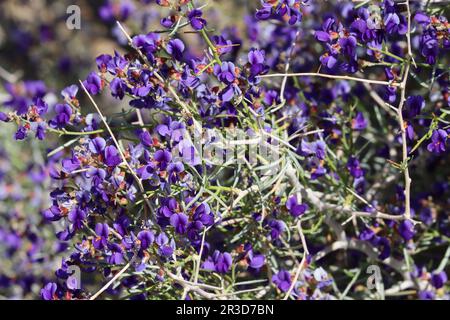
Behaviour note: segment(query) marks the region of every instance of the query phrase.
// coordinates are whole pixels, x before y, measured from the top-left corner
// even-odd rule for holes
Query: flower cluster
[[[255,14],[245,15],[245,30],[240,26],[223,28],[208,17],[218,12],[189,0],[123,1],[107,0],[99,7],[98,16],[111,27],[121,47],[91,59],[97,69],[82,73],[84,81],[53,90],[42,81],[7,81],[0,115],[1,125],[11,131],[2,141],[16,141],[33,146],[33,163],[22,169],[39,190],[27,197],[19,188],[23,182],[7,176],[14,166],[7,157],[0,157],[0,201],[9,205],[0,211],[2,250],[12,262],[0,279],[0,292],[10,295],[14,286],[21,286],[24,296],[40,296],[43,300],[100,298],[163,299],[221,298],[224,294],[237,298],[342,299],[341,286],[351,298],[378,298],[353,271],[375,261],[383,270],[385,289],[382,297],[403,295],[415,299],[448,299],[448,260],[450,223],[447,212],[450,190],[448,180],[449,107],[448,44],[448,22],[443,16],[429,15],[430,7],[420,9],[391,0],[336,4],[288,0],[264,1]],[[13,267],[30,264],[53,270],[53,275],[23,277],[27,270]],[[13,202],[44,199],[33,208],[36,214],[25,215],[26,210]],[[346,259],[341,259],[340,250],[347,250]],[[143,12],[157,12],[150,18]]]
[[[445,16],[429,16],[422,12],[418,12],[414,17],[415,22],[422,26],[423,31],[420,37],[420,51],[428,64],[433,65],[435,64],[438,56],[441,49],[448,50],[450,47],[450,24]]]
[[[302,21],[302,6],[307,5],[308,0],[304,1],[298,0],[279,0],[275,1],[269,0],[263,0],[262,3],[262,8],[258,9],[256,13],[256,18],[260,20],[277,19],[283,21],[287,21],[291,25],[295,24]]]

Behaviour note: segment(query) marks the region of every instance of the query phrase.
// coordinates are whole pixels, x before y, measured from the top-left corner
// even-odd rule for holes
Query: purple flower
[[[174,227],[176,232],[180,234],[184,234],[186,231],[187,224],[188,222],[188,218],[185,214],[181,213],[176,213],[170,216],[170,224]]]
[[[446,131],[445,131],[441,129],[436,129],[438,130],[434,130],[432,134],[431,141],[427,146],[427,151],[439,154],[440,153],[445,152],[446,148],[445,147],[448,135],[447,135]]]
[[[179,205],[175,198],[163,198],[161,201],[161,206],[158,210],[158,213],[159,217],[164,218],[169,218],[173,215],[178,211],[179,211]]]
[[[69,173],[70,173],[80,168],[81,164],[81,163],[77,156],[72,151],[72,155],[70,158],[66,158],[63,160],[62,161],[62,167],[64,172]]]
[[[78,92],[78,86],[76,85],[72,85],[65,88],[61,91],[61,95],[68,101],[71,101],[76,98],[76,96]]]
[[[99,15],[103,21],[109,22],[113,22],[115,20],[123,21],[127,20],[130,15],[132,14],[135,9],[135,7],[133,3],[127,0],[120,1],[117,3],[112,2],[108,0],[99,8]]]
[[[122,247],[118,244],[114,243],[108,243],[108,249],[110,250],[110,254],[107,259],[109,264],[113,264],[115,265],[122,264],[124,260],[123,251]]]
[[[198,221],[202,223],[202,225],[207,227],[212,225],[214,222],[214,216],[208,204],[207,203],[203,203],[196,207],[196,208],[193,215],[193,220]]]
[[[406,101],[405,104],[405,110],[403,113],[404,117],[410,118],[411,119],[419,115],[424,107],[425,107],[425,101],[423,97],[421,96],[409,96]]]
[[[142,249],[146,249],[154,242],[155,238],[154,234],[152,231],[148,230],[144,230],[139,232],[137,237],[140,241],[141,250]]]
[[[364,175],[364,171],[363,170],[360,166],[360,163],[358,159],[352,156],[350,157],[349,158],[347,164],[347,168],[352,176],[356,178],[359,178],[363,176]]]
[[[27,136],[28,131],[27,130],[24,126],[19,126],[15,134],[14,135],[15,140],[24,140]]]
[[[91,178],[92,180],[92,185],[94,186],[98,186],[102,183],[104,182],[106,175],[107,174],[105,170],[101,168],[99,168],[91,167],[85,174],[86,178]]]
[[[107,244],[107,240],[109,235],[109,228],[107,224],[105,223],[97,223],[95,229],[95,230],[97,237],[94,238],[93,242],[93,246],[97,249],[99,250],[104,248]]]
[[[433,223],[433,219],[434,221],[432,210],[428,207],[426,207],[422,209],[420,213],[420,217],[421,221],[423,221],[426,225],[430,225]]]
[[[270,90],[266,92],[264,96],[264,102],[267,106],[271,106],[279,103],[280,101],[278,92],[274,90]]]
[[[49,209],[45,210],[44,210],[42,214],[45,219],[51,221],[58,221],[62,217],[60,208],[58,206],[54,205],[52,205]]]
[[[346,38],[340,38],[339,40],[339,44],[341,48],[343,54],[351,59],[356,59],[356,51],[357,41],[355,37],[354,36],[350,36]]]
[[[264,3],[263,3],[263,7],[260,9],[258,9],[255,15],[255,18],[258,20],[269,20],[272,14],[272,7],[270,4]]]
[[[151,179],[154,177],[155,177],[155,165],[152,163],[148,163],[150,164],[141,167],[137,169],[136,173],[142,180],[146,180]]]
[[[166,150],[157,150],[154,155],[154,159],[157,164],[161,170],[165,170],[167,167],[172,158],[172,156],[170,152]]]
[[[262,254],[256,254],[252,251],[254,250],[249,250],[247,257],[248,266],[254,269],[260,269],[265,263],[265,256]]]
[[[270,234],[270,235],[273,240],[279,238],[282,233],[286,230],[286,224],[281,220],[271,220],[268,224],[271,229]]]
[[[170,28],[174,25],[176,21],[176,17],[174,16],[170,16],[168,17],[164,17],[160,20],[160,24],[164,27],[166,28]]]
[[[237,85],[233,83],[224,88],[219,94],[220,101],[227,102],[231,101],[234,96],[238,96],[241,95],[242,92],[241,91]]]
[[[57,288],[57,284],[53,282],[49,282],[41,289],[40,294],[43,300],[56,300],[58,299],[56,295]]]
[[[230,270],[232,263],[232,258],[230,254],[226,252],[222,253],[217,250],[215,250],[212,256],[208,257],[208,259],[204,262],[202,267],[207,270],[213,271],[224,274],[228,272]]]
[[[179,182],[179,174],[183,172],[184,172],[184,165],[180,162],[176,162],[174,163],[170,163],[167,168],[168,176],[169,174],[169,179],[170,183],[175,184],[178,180]]]
[[[104,150],[106,145],[106,141],[101,137],[97,137],[95,138],[90,140],[89,143],[89,149],[92,153],[99,154]]]
[[[419,293],[418,295],[420,300],[434,300],[435,298],[435,293],[431,291],[427,290],[423,291],[419,291]]]
[[[285,270],[280,270],[280,271],[272,276],[272,282],[277,285],[277,286],[282,292],[286,292],[288,291],[290,287],[292,282],[291,280],[291,276],[289,272]]]
[[[233,43],[231,40],[227,39],[226,39],[221,35],[217,36],[213,36],[212,39],[214,43],[216,48],[217,48],[217,52],[221,55],[232,52],[233,50]]]
[[[292,195],[286,202],[286,206],[290,213],[293,217],[297,217],[303,215],[308,208],[309,207],[305,204],[300,204],[299,205],[298,200],[296,195]]]
[[[160,36],[156,33],[149,33],[145,35],[138,35],[132,38],[133,46],[134,46],[142,50],[147,56],[150,60],[154,60],[153,55],[158,49],[160,38]]]
[[[235,66],[232,62],[223,62],[222,65],[216,64],[214,67],[214,73],[220,81],[226,84],[231,84],[236,79]]]
[[[114,97],[121,100],[122,99],[123,99],[128,88],[124,80],[116,77],[116,78],[113,79],[110,84],[111,94]]]
[[[319,59],[322,64],[323,65],[327,67],[328,69],[332,69],[336,66],[338,61],[336,57],[332,56],[333,55],[323,54]]]
[[[399,232],[402,237],[405,241],[408,241],[413,238],[413,237],[415,233],[414,228],[414,224],[409,220],[405,220],[401,222],[399,226]]]
[[[172,41],[171,39],[167,45],[166,49],[169,54],[173,56],[176,60],[180,61],[182,59],[182,55],[185,49],[185,46],[183,42],[179,39],[173,39]]]
[[[357,116],[353,119],[352,120],[352,129],[360,131],[366,129],[367,127],[367,121],[364,116],[362,112],[359,112],[355,115]]]
[[[139,134],[139,138],[141,142],[144,146],[149,147],[153,146],[153,140],[149,132],[147,131],[143,131]]]
[[[430,17],[425,14],[426,13],[421,12],[417,12],[414,17],[414,21],[415,21],[420,24],[425,26],[429,25],[431,21]]]
[[[114,167],[118,165],[122,162],[119,152],[115,146],[107,146],[104,151],[105,164],[110,167]]]
[[[75,290],[79,289],[81,284],[77,281],[79,281],[77,277],[73,274],[69,276],[68,277],[66,281],[67,288],[70,290]]]
[[[275,19],[287,21],[291,26],[298,22],[302,21],[302,13],[300,10],[301,5],[307,1],[293,0],[284,0],[276,1],[262,0],[262,8],[258,9],[255,15],[256,19],[261,20]]]
[[[250,69],[251,77],[252,79],[257,76],[263,74],[267,72],[269,68],[268,66],[264,64],[265,60],[265,55],[264,51],[255,49],[251,49],[248,54],[248,60],[251,66]]]
[[[315,270],[314,269],[313,276],[314,280],[317,282],[317,286],[319,289],[330,285],[332,283],[332,279],[329,279],[327,272],[321,267],[320,267]]]
[[[385,89],[385,99],[391,104],[395,102],[397,97],[396,94],[396,87],[390,86],[386,86]]]
[[[169,125],[165,124],[159,124],[156,128],[156,130],[161,136],[166,137],[170,137],[170,141],[171,140],[175,142],[179,142],[183,139],[185,132],[186,134],[186,129],[185,125],[181,122],[177,121],[170,121]]]
[[[420,41],[421,54],[426,58],[426,62],[431,65],[435,65],[436,61],[439,51],[439,43],[434,34],[428,32],[423,34]]]
[[[315,31],[315,37],[318,41],[323,42],[329,42],[331,41],[331,37],[329,33],[325,31],[324,31],[319,30]]]
[[[182,140],[178,145],[178,149],[182,157],[182,161],[187,164],[191,166],[195,166],[201,164],[201,159],[199,156],[197,151],[194,146],[190,140]]]
[[[202,11],[198,9],[195,9],[188,12],[188,18],[191,25],[195,30],[202,30],[207,24],[206,20],[202,18]]]
[[[4,122],[8,122],[10,121],[10,117],[5,113],[4,112],[0,112],[0,121]]]
[[[103,55],[99,55],[96,59],[96,64],[98,69],[101,73],[105,73],[107,71],[107,67],[112,58],[111,55],[107,54],[101,54]]]
[[[316,141],[310,143],[304,140],[302,140],[297,152],[298,153],[303,156],[308,156],[315,155],[318,159],[322,160],[325,159],[326,155],[326,144],[321,140]]]
[[[406,34],[407,30],[407,23],[405,17],[401,15],[400,16],[395,13],[388,13],[384,18],[384,23],[386,30],[388,34],[394,34],[396,33],[401,35]]]
[[[164,257],[171,257],[175,249],[175,243],[173,239],[172,239],[169,244],[169,239],[166,234],[162,231],[157,237],[155,242],[158,244],[159,248],[159,253]]]
[[[67,104],[58,104],[55,106],[55,110],[56,116],[49,122],[52,127],[60,129],[65,127],[65,125],[69,123],[71,118],[72,112],[72,108]]]
[[[99,93],[102,89],[103,88],[102,83],[102,81],[100,77],[97,73],[93,72],[92,71],[84,82],[83,80],[83,84],[86,89],[90,94],[95,95]]]
[[[431,277],[431,284],[437,289],[439,289],[443,287],[448,280],[447,275],[445,271],[440,271],[442,272],[434,272]]]
[[[77,207],[76,207],[69,212],[68,218],[70,222],[72,222],[75,229],[81,229],[83,225],[84,220],[86,217],[86,212]]]
[[[374,236],[371,242],[372,242],[373,245],[377,246],[380,253],[379,254],[378,258],[382,260],[383,260],[389,257],[391,253],[391,248],[390,243],[388,239],[384,237]]]
[[[44,140],[45,138],[46,130],[45,123],[38,123],[36,127],[35,137],[40,140]]]

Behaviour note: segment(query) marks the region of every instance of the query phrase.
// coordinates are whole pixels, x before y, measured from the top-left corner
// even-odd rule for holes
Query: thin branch
[[[400,93],[401,95],[399,105],[397,109],[397,114],[399,125],[401,130],[402,142],[402,159],[404,178],[405,187],[404,191],[405,199],[405,210],[404,214],[405,218],[409,220],[411,219],[410,204],[410,199],[411,179],[409,174],[408,161],[407,139],[406,134],[406,130],[404,121],[402,113],[404,104],[406,100],[406,85],[410,68],[410,63],[407,63],[406,65],[404,77],[400,87],[401,91]]]
[[[407,41],[408,55],[412,61],[415,67],[417,68],[412,52],[411,39],[411,14],[409,1],[411,0],[406,0],[405,3],[407,10],[407,31],[406,35]]]
[[[338,80],[345,80],[354,81],[373,84],[390,86],[397,87],[401,85],[395,82],[391,82],[376,80],[372,80],[366,79],[347,76],[334,75],[318,73],[294,73],[290,74],[284,73],[273,73],[275,74],[270,74],[258,76],[258,78],[284,77],[319,77]]]
[[[385,111],[389,114],[393,116],[396,116],[396,114],[388,107],[386,103],[370,85],[371,84],[365,83],[363,83],[364,88],[365,87],[369,94],[372,99]]]
[[[295,275],[288,290],[285,295],[284,300],[287,300],[290,296],[297,282],[301,272],[304,267],[306,263],[307,256],[309,255],[309,251],[307,246],[305,237],[302,230],[301,224],[301,220],[299,219],[297,226],[299,234],[302,244],[304,251],[304,253],[301,261],[297,268]]]
[[[205,240],[207,229],[205,228],[203,232],[202,238],[201,245],[198,256],[196,268],[194,279],[194,283],[197,284],[198,282],[198,278],[200,269],[201,257],[202,257]]]
[[[106,284],[98,291],[92,296],[88,299],[90,300],[94,300],[99,296],[106,290],[123,274],[131,265],[134,261],[136,256],[135,254],[130,261]]]

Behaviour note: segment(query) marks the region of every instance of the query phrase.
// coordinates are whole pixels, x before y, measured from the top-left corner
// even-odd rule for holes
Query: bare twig
[[[301,219],[298,220],[297,226],[299,234],[299,236],[301,240],[304,251],[302,259],[300,263],[297,268],[295,275],[289,288],[285,295],[284,300],[287,300],[290,296],[297,282],[301,272],[304,267],[306,263],[306,260],[309,254],[309,251],[307,246],[305,237],[302,230],[301,223]]]
[[[6,81],[10,83],[15,83],[21,78],[22,74],[22,72],[21,71],[14,73],[12,73],[8,71],[1,66],[0,67],[0,77],[4,79]]]
[[[393,116],[396,116],[396,114],[388,107],[386,103],[370,85],[369,83],[363,83],[364,88],[365,87],[369,94],[372,99],[385,111],[389,114]]]
[[[292,57],[294,51],[296,46],[297,39],[300,33],[301,29],[299,28],[296,33],[294,37],[294,39],[287,54],[287,59],[284,72],[287,74],[289,70]],[[285,103],[285,99],[284,94],[288,76],[285,76],[283,79],[280,91],[280,98],[283,105]]]
[[[347,76],[334,75],[318,73],[293,73],[289,74],[285,73],[275,73],[271,74],[257,76],[260,78],[283,77],[319,77],[338,80],[345,80],[354,81],[373,84],[391,86],[397,87],[401,85],[395,82],[391,82],[376,80],[372,80],[366,79]]]
[[[405,189],[404,187],[405,203],[405,209],[404,214],[405,218],[409,220],[411,219],[410,204],[410,199],[411,179],[409,173],[408,162],[408,158],[407,141],[405,124],[404,122],[402,113],[404,104],[406,100],[406,84],[408,77],[410,66],[409,61],[406,65],[405,72],[400,88],[401,92],[400,93],[401,95],[399,105],[397,109],[397,114],[399,125],[401,130],[402,142],[402,161],[404,177]]]
[[[136,255],[134,255],[130,261],[115,275],[114,276],[109,282],[102,287],[102,288],[89,298],[89,300],[94,300],[99,296],[113,284],[127,269],[131,266],[135,259]]]
[[[417,68],[412,52],[411,39],[411,16],[410,5],[409,1],[411,0],[405,0],[405,4],[407,9],[407,34],[406,32],[407,43],[408,55],[412,61],[414,66]]]

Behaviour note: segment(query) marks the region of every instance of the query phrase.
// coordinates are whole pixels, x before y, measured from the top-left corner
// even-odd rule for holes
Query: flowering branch
[[[115,145],[116,145],[117,149],[122,160],[126,166],[136,182],[137,183],[144,200],[150,212],[153,212],[153,208],[145,194],[145,190],[142,183],[141,179],[137,175],[127,160],[122,150],[122,148],[118,142],[113,132],[107,122],[106,119],[92,97],[84,85],[82,81],[79,81],[81,86],[86,94],[99,115]],[[154,215],[150,218],[154,219]]]

